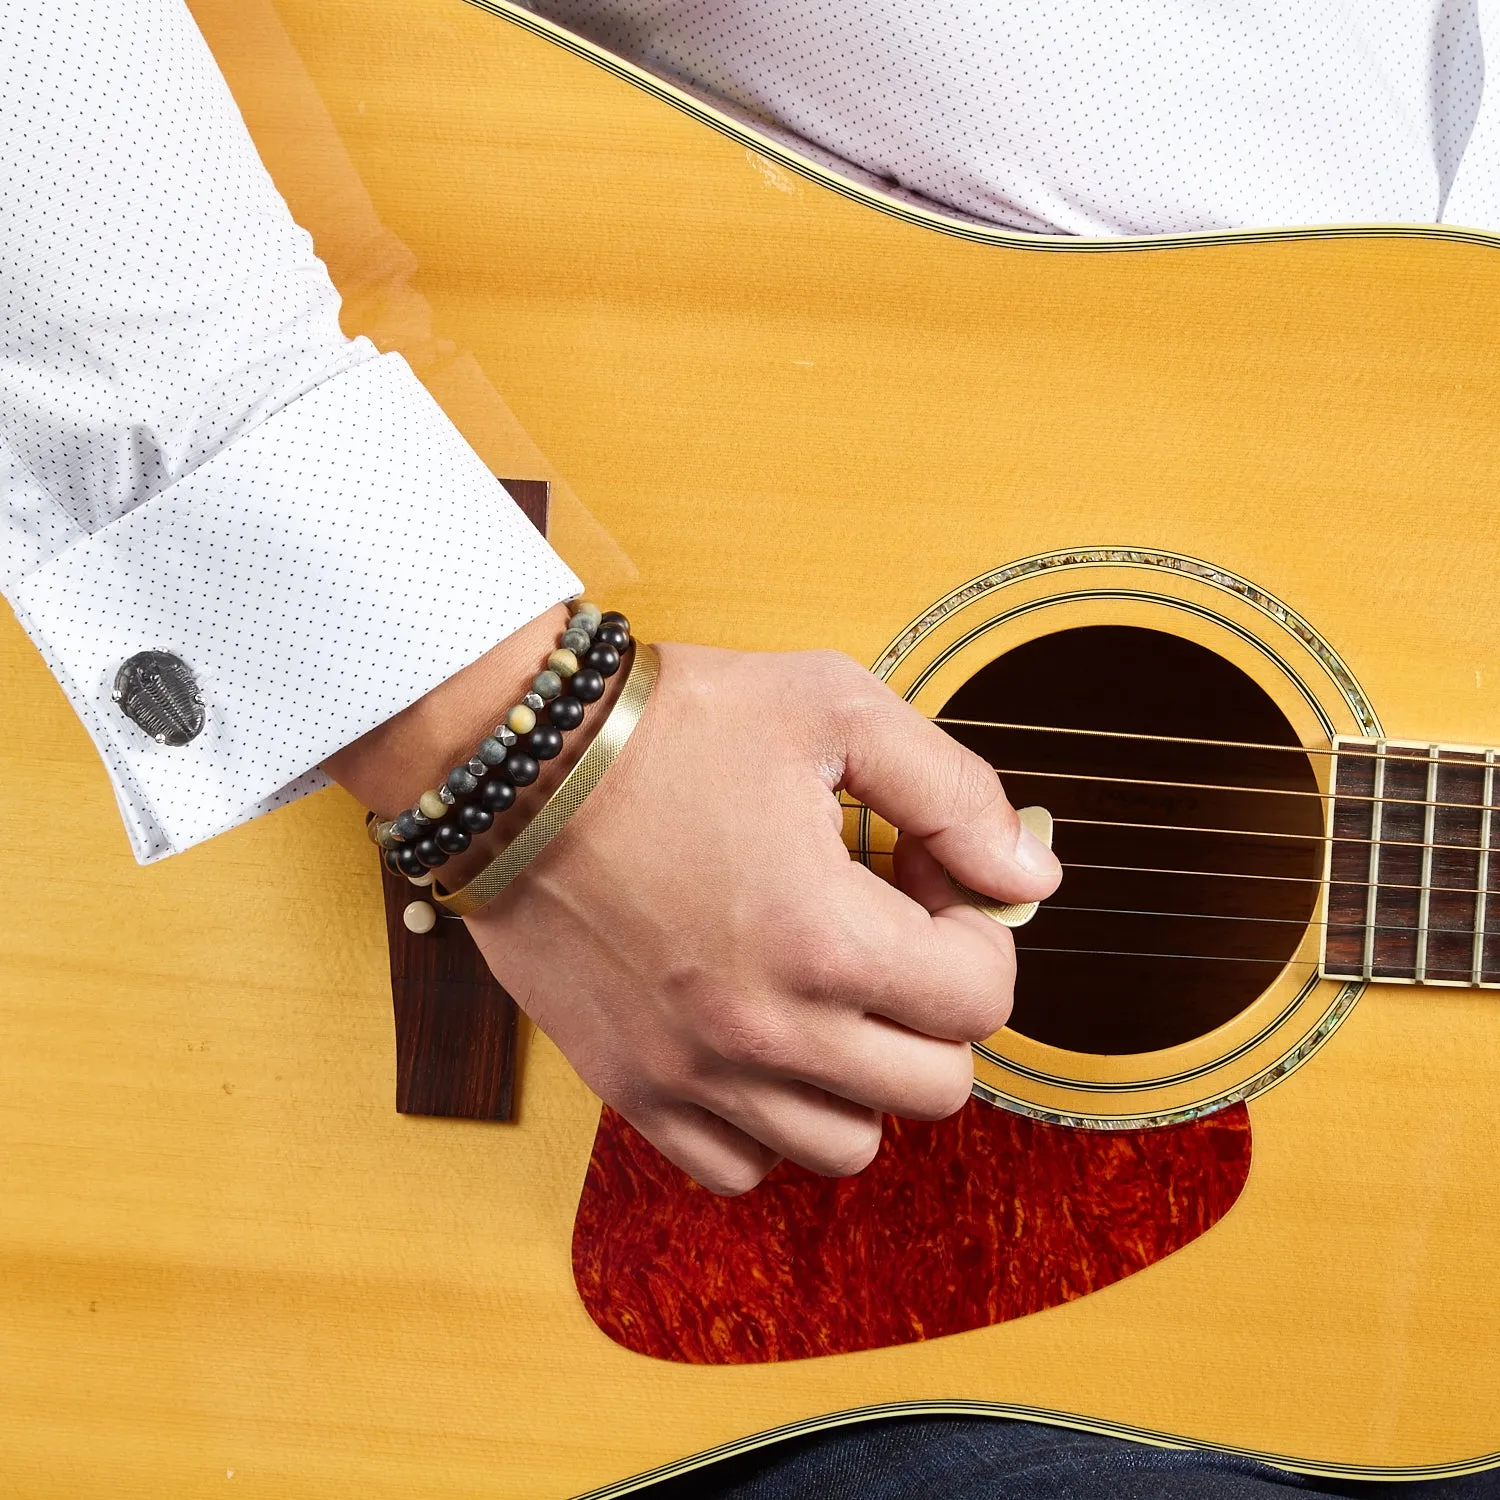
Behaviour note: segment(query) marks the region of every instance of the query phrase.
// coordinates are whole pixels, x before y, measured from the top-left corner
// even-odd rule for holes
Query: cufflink
[[[129,657],[117,671],[111,696],[124,714],[158,743],[179,747],[192,741],[203,729],[206,715],[193,673],[184,660],[168,652],[144,651]]]

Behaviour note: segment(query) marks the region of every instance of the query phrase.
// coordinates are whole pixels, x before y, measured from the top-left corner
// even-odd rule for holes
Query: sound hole
[[[1019,647],[985,667],[947,702],[943,717],[1158,736],[1150,740],[950,726],[948,731],[999,767],[1009,795],[1016,806],[1041,803],[1059,819],[1054,842],[1066,875],[1058,893],[1016,937],[1019,969],[1011,1028],[1044,1044],[1092,1054],[1133,1054],[1178,1045],[1209,1032],[1243,1011],[1270,985],[1305,935],[1322,873],[1322,805],[1318,791],[1309,757],[1284,751],[1175,743],[1172,737],[1242,741],[1255,746],[1297,746],[1295,731],[1270,697],[1241,670],[1200,645],[1145,628],[1102,626],[1066,630]]]

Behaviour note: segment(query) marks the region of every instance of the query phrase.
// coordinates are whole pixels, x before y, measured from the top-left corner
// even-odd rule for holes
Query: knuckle
[[[980,1041],[1006,1026],[1013,1008],[1015,967],[1013,952],[1008,941],[1003,946],[996,942],[990,946],[991,962],[982,972],[976,965],[975,986],[969,998],[968,1040]]]
[[[870,675],[861,671],[859,678],[846,682],[836,704],[839,720],[849,740],[873,743],[894,712],[890,696]]]
[[[1003,992],[993,992],[981,997],[975,1005],[970,1041],[982,1041],[1003,1029],[1009,1020],[1013,1007],[1013,999],[1009,987]]]
[[[838,1141],[824,1143],[817,1149],[809,1163],[812,1169],[825,1176],[842,1178],[857,1175],[870,1165],[880,1149],[883,1131],[881,1119],[875,1115],[869,1121],[851,1125],[846,1131],[841,1131]]]
[[[782,672],[780,691],[801,703],[816,717],[820,718],[840,702],[843,691],[842,684],[852,660],[834,649],[824,648],[793,653],[781,659]]]
[[[799,995],[813,1001],[839,1003],[866,996],[874,987],[873,959],[868,947],[850,927],[836,920],[830,920],[825,917],[804,930],[787,946],[785,958],[789,982]]]
[[[932,1082],[919,1106],[905,1112],[913,1118],[933,1120],[947,1119],[964,1107],[971,1095],[973,1079],[972,1061],[966,1048],[956,1049],[953,1066]]]
[[[982,1042],[1004,1028],[1010,1017],[1013,1006],[1013,993],[1009,976],[997,976],[994,983],[977,983],[963,990],[950,991],[941,1036],[964,1045]]]
[[[965,1052],[962,1066],[955,1069],[953,1078],[949,1082],[945,1095],[941,1100],[940,1111],[936,1118],[947,1118],[965,1107],[972,1095],[973,1083],[973,1069],[971,1057]]]
[[[847,654],[832,648],[821,648],[799,654],[799,665],[809,678],[821,685],[845,683],[865,675],[862,668]]]
[[[767,1174],[768,1169],[752,1162],[743,1162],[721,1164],[712,1169],[697,1173],[689,1173],[706,1189],[718,1197],[737,1197],[749,1192],[759,1184]]]
[[[856,956],[842,943],[831,942],[825,949],[811,951],[796,970],[797,989],[804,998],[817,1002],[840,1003],[857,993],[861,989],[859,967]]]
[[[964,748],[961,755],[950,758],[946,768],[947,784],[943,789],[953,806],[962,810],[968,818],[988,809],[1004,819],[1015,820],[1015,814],[1003,793],[1000,782],[992,765],[977,753]]]
[[[788,1028],[765,1001],[744,998],[722,1003],[711,1011],[705,1019],[703,1030],[705,1042],[718,1057],[736,1067],[777,1070],[786,1062],[789,1042]]]
[[[825,711],[833,715],[838,723],[851,733],[889,716],[895,696],[864,667],[842,652],[827,650],[810,653],[809,684]]]

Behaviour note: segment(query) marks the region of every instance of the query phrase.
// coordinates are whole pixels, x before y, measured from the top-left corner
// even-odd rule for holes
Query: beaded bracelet
[[[618,671],[621,652],[630,649],[629,622],[615,612],[604,616],[594,604],[578,605],[558,645],[520,703],[513,705],[466,763],[453,769],[440,787],[430,789],[405,814],[376,823],[371,834],[386,851],[387,866],[423,886],[431,882],[428,872],[468,847],[473,835],[489,829],[495,817],[515,803],[516,789],[533,783],[540,773],[540,762],[561,752],[563,735],[583,722],[584,705],[603,696],[605,679]],[[569,693],[561,692],[566,679]]]
[[[450,771],[442,786],[425,791],[413,806],[392,819],[372,819],[368,825],[369,837],[383,849],[386,866],[421,887],[432,883],[431,871],[468,847],[474,835],[490,829],[496,816],[514,804],[518,788],[532,784],[540,774],[540,762],[560,754],[564,735],[582,724],[586,704],[603,697],[606,679],[614,675],[633,644],[627,619],[617,612],[601,612],[596,604],[577,603],[558,644],[520,702],[512,706],[466,762]]]
[[[474,913],[500,894],[539,856],[590,796],[633,734],[646,709],[659,675],[659,656],[651,645],[639,645],[624,686],[595,738],[546,803],[487,864],[463,886],[450,892],[434,882],[431,896],[450,915],[463,917]]]

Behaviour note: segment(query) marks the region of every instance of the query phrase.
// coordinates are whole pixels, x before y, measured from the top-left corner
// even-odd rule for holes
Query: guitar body
[[[756,1195],[722,1212],[654,1168],[619,1128],[600,1109],[545,1038],[522,1028],[517,1121],[495,1125],[397,1116],[380,890],[357,807],[330,791],[145,872],[132,865],[89,742],[17,628],[3,631],[3,674],[21,698],[0,753],[8,806],[67,783],[83,841],[42,859],[23,820],[7,821],[0,997],[0,1489],[19,1496],[507,1497],[562,1500],[789,1428],[901,1409],[1021,1414],[1155,1441],[1220,1444],[1318,1473],[1453,1474],[1500,1461],[1500,998],[1487,989],[1319,979],[1321,895],[1309,894],[1286,952],[1211,1026],[1081,1046],[1149,1006],[1096,967],[1073,977],[1074,1030],[1053,1033],[1040,999],[977,1067],[994,1102],[964,1140],[907,1134],[862,1199],[772,1184],[804,1229],[780,1304],[753,1307],[759,1343],[692,1323],[722,1288],[679,1282],[681,1321],[637,1337],[619,1313],[663,1314],[649,1251],[745,1270]],[[842,648],[936,716],[996,661],[1064,632],[1097,631],[1115,701],[1139,700],[1181,736],[1231,738],[1257,712],[1313,748],[1344,735],[1481,747],[1499,742],[1500,247],[1474,233],[1405,230],[1250,234],[1117,244],[1039,241],[944,221],[806,168],[526,18],[443,1],[198,3],[194,7],[270,168],[347,295],[347,327],[403,350],[496,472],[554,479],[554,539],[643,636],[757,649]],[[1010,1227],[964,1275],[1013,1279],[958,1320],[895,1330],[902,1284],[880,1271],[911,1193],[967,1150],[1011,1165],[986,1177],[968,1156],[965,1214]],[[1027,1162],[1075,1175],[1037,1194],[1124,1183],[1061,1264],[1048,1265],[1011,1185]],[[836,1236],[840,1295],[866,1309],[821,1333],[796,1284]],[[1162,636],[1224,662],[1257,690],[1229,709]],[[850,847],[877,867],[890,832],[850,814]],[[1057,712],[1063,657],[1028,678]],[[942,1249],[943,1197],[923,1209]]]

